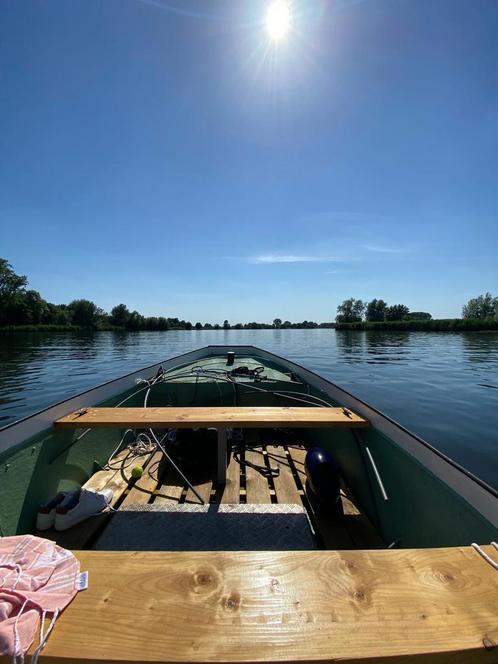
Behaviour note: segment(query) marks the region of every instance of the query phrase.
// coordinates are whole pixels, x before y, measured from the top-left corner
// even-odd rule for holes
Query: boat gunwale
[[[415,450],[406,450],[405,445],[390,433],[383,431],[382,422],[395,428],[413,443],[417,443],[452,468],[493,497],[498,499],[498,491],[481,479],[416,434],[409,430],[392,418],[348,391],[313,371],[293,361],[253,345],[239,345],[213,344],[189,351],[139,369],[86,390],[6,425],[0,429],[0,457],[10,449],[21,445],[35,435],[51,427],[65,404],[70,407],[64,414],[80,407],[96,404],[87,403],[85,399],[95,392],[103,390],[102,400],[110,396],[105,389],[122,382],[127,383],[134,377],[146,371],[154,370],[180,359],[188,361],[204,358],[209,349],[239,350],[248,353],[254,352],[267,359],[276,359],[288,366],[294,367],[304,372],[316,381],[324,384],[325,388],[319,385],[315,386],[327,392],[327,388],[332,389],[352,400],[355,408],[357,404],[376,415],[376,419],[380,418],[380,422],[372,422],[373,427],[382,432],[426,467],[427,463],[419,459]],[[6,435],[16,428],[22,433],[28,423],[35,424],[35,420],[42,415],[48,415],[51,410],[57,411],[51,419],[45,418],[20,438],[8,441]],[[464,497],[473,507],[494,525],[498,525],[497,517],[491,518],[495,511],[489,517],[481,513],[479,496],[474,496],[474,500],[470,500],[466,493]],[[463,495],[454,486],[454,482],[443,473],[434,471],[435,476],[445,482],[460,495]],[[371,420],[371,415],[360,410],[359,414]],[[130,384],[122,387],[124,392],[133,386]],[[74,400],[76,405],[69,405]],[[336,398],[332,393],[328,395]]]

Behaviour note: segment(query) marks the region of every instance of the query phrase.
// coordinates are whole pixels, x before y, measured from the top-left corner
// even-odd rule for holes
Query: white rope
[[[45,618],[47,611],[44,611],[42,617],[42,624],[40,634],[40,638],[39,645],[33,653],[31,660],[31,664],[37,664],[40,654],[42,650],[45,646],[47,642],[48,638],[54,627],[56,621],[59,614],[59,609],[55,609],[51,620],[48,628],[45,634],[44,625]]]
[[[19,653],[20,646],[20,642],[18,626],[19,620],[27,603],[28,603],[29,599],[25,599],[20,610],[17,615],[14,624],[14,649],[12,661],[13,664],[23,664],[24,660],[24,652],[22,649]]]
[[[497,562],[492,558],[476,543],[471,543],[471,545],[489,564],[496,570],[498,570],[498,562]],[[498,545],[494,542],[490,543],[497,549],[498,549]]]

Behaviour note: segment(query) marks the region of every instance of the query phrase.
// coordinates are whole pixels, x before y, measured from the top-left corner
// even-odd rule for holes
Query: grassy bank
[[[380,322],[364,321],[352,323],[336,323],[336,330],[389,330],[412,331],[475,331],[498,330],[498,319],[433,319],[431,320],[414,320],[384,321]]]

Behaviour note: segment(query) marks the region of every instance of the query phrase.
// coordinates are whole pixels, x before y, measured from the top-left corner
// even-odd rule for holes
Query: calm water
[[[0,335],[0,427],[8,423],[80,391],[139,368],[208,344],[253,344],[294,360],[332,380],[378,408],[427,440],[492,485],[498,488],[498,333],[472,333],[336,332],[332,330],[235,330],[229,331],[195,331],[124,333],[103,332],[85,335],[69,334],[46,334]]]

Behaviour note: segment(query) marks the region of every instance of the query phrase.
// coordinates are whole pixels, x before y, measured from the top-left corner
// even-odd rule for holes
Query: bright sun
[[[270,39],[273,41],[278,41],[283,38],[289,29],[290,21],[290,12],[287,3],[283,0],[276,0],[269,6],[266,17],[266,25]]]

